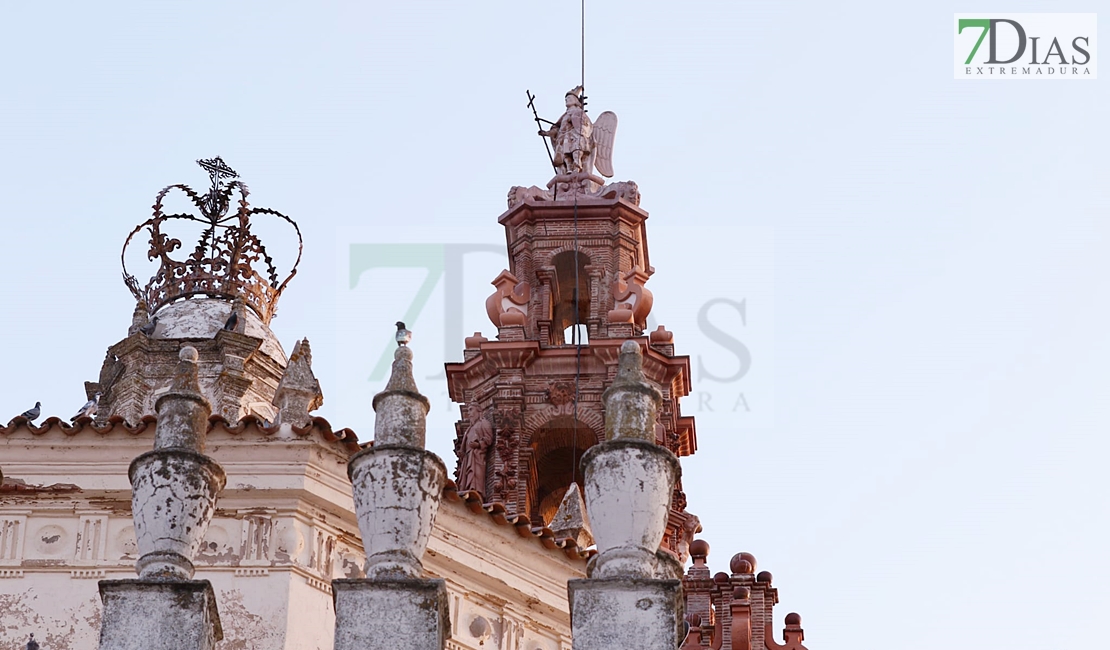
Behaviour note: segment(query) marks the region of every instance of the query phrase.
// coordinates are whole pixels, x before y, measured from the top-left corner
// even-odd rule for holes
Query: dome
[[[222,299],[201,297],[183,300],[163,306],[152,316],[158,318],[158,323],[152,338],[159,339],[212,339],[222,329],[232,312],[232,303]],[[287,365],[288,359],[278,339],[270,329],[250,308],[242,310],[241,317],[246,323],[240,325],[242,332],[249,336],[262,339],[260,350],[283,367]]]

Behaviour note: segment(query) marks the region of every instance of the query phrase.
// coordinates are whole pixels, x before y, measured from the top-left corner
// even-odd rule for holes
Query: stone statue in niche
[[[471,403],[468,407],[468,419],[472,422],[463,437],[460,453],[460,459],[458,479],[458,487],[460,491],[471,490],[481,492],[485,497],[486,487],[486,470],[488,451],[494,440],[494,430],[489,421],[483,416],[481,407],[476,403]]]

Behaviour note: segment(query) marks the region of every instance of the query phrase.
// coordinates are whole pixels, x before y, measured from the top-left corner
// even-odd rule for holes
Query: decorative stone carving
[[[510,209],[528,200],[548,201],[552,200],[552,196],[549,191],[535,186],[526,187],[518,186],[512,186],[508,193],[508,198],[507,202]]]
[[[365,579],[334,579],[336,625],[334,649],[351,650],[383,646],[388,638],[398,647],[425,650],[442,650],[451,633],[445,580],[423,579],[422,563],[446,479],[446,470],[441,459],[423,448],[429,402],[417,389],[412,373],[412,349],[402,345],[395,352],[391,376],[385,390],[374,397],[373,405],[376,412],[374,444],[351,457],[347,471],[353,485],[354,503],[366,556]]]
[[[676,553],[678,560],[681,564],[685,564],[690,554],[690,546],[694,540],[694,536],[698,533],[702,531],[702,526],[699,518],[695,515],[688,513],[688,515],[681,530],[680,538],[677,545]]]
[[[143,300],[138,300],[132,316],[132,323],[128,330],[128,337],[138,332],[143,328],[148,325],[150,316],[147,304]]]
[[[594,541],[581,492],[577,483],[572,482],[566,492],[558,510],[549,525],[557,539],[569,538],[574,540],[578,548],[584,549],[592,545]]]
[[[468,415],[471,423],[461,440],[462,448],[459,453],[459,466],[457,485],[460,490],[475,490],[484,495],[487,493],[486,478],[489,449],[493,443],[495,435],[492,425],[483,415],[481,407],[475,402],[468,406]]]
[[[76,563],[81,564],[95,563],[107,559],[108,513],[90,513],[81,515],[78,527],[75,555],[74,559]]]
[[[302,427],[311,419],[310,413],[323,405],[323,397],[319,382],[312,371],[312,361],[311,350],[307,337],[295,344],[284,374],[278,385],[272,404],[278,409],[277,422]]]
[[[632,181],[624,181],[616,182],[597,187],[596,183],[601,181],[595,177],[591,177],[596,189],[589,191],[579,184],[577,193],[564,193],[557,196],[552,191],[533,186],[527,187],[513,186],[508,193],[507,203],[509,210],[527,201],[542,202],[574,198],[615,199],[622,199],[636,206],[640,204],[641,196],[636,183]]]
[[[374,445],[356,454],[349,461],[348,472],[354,487],[354,500],[367,561],[366,578],[421,578],[421,564],[446,478],[446,470],[438,456],[424,450],[425,420],[429,407],[428,399],[419,393],[412,375],[412,349],[404,346],[397,349],[390,379],[385,390],[375,396],[373,403],[376,413]]]
[[[493,500],[504,502],[509,500],[510,495],[518,488],[517,471],[517,458],[519,446],[519,427],[520,413],[510,407],[501,407],[494,410],[492,416],[495,427],[495,442],[494,446],[497,457],[496,467],[493,485]]]
[[[139,557],[136,568],[142,578],[164,577],[187,580],[192,577],[194,570],[192,562],[214,513],[216,495],[224,486],[226,478],[222,468],[202,453],[210,406],[201,394],[197,380],[197,351],[186,346],[181,352],[173,384],[157,401],[158,423],[155,436],[155,449],[139,456],[132,462],[129,472],[132,488],[132,507]]]
[[[605,199],[623,199],[634,205],[639,205],[641,197],[636,183],[632,181],[621,181],[606,185],[598,190],[594,196]]]
[[[497,327],[520,326],[525,324],[528,311],[528,304],[531,297],[531,286],[526,282],[521,282],[511,273],[507,270],[503,270],[491,283],[495,288],[495,292],[486,299],[486,311],[492,323]]]
[[[17,563],[22,559],[27,516],[23,513],[6,512],[0,519],[0,564]]]
[[[622,277],[614,281],[611,288],[613,297],[617,306],[614,310],[609,311],[607,320],[611,323],[633,322],[642,329],[646,327],[646,319],[651,310],[653,303],[652,293],[643,286],[649,278],[637,265]]]

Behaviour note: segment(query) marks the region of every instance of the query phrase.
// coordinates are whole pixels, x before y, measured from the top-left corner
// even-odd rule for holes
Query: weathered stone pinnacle
[[[374,446],[387,445],[395,445],[421,449],[425,448],[426,426],[426,416],[430,408],[430,404],[427,398],[419,392],[413,377],[412,350],[406,346],[400,346],[395,352],[391,375],[385,389],[373,398],[373,407],[376,413]]]
[[[572,482],[564,496],[558,509],[549,526],[557,539],[568,538],[573,539],[579,548],[583,549],[593,545],[593,538],[582,495],[577,482]]]
[[[309,341],[307,338],[297,342],[289,358],[289,362],[276,390],[272,403],[279,409],[278,423],[304,426],[311,419],[310,412],[323,406],[323,396],[320,385],[311,368],[312,359]]]
[[[149,323],[150,314],[147,306],[145,302],[140,300],[136,304],[132,318],[132,323],[128,330],[128,336],[133,335]]]
[[[198,381],[198,351],[190,346],[184,346],[179,353],[179,361],[169,390],[157,399],[155,406],[158,419],[154,449],[181,448],[203,452],[211,406],[201,393]]]
[[[624,439],[635,439],[654,442],[654,428],[657,410],[662,402],[662,395],[659,389],[647,381],[643,373],[643,357],[639,346],[633,339],[622,343],[618,364],[618,371],[613,383],[603,394],[602,398],[605,405],[605,431],[607,440]]]

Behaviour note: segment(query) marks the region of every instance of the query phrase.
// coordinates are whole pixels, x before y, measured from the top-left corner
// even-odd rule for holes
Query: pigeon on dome
[[[143,334],[148,337],[152,337],[157,329],[158,320],[158,316],[154,316],[147,324],[139,328],[139,332]]]
[[[76,415],[71,418],[71,422],[76,422],[77,419],[81,417],[95,417],[98,409],[99,400],[102,395],[100,392],[97,392],[92,399],[88,400],[81,408]]]
[[[405,346],[412,340],[412,332],[407,329],[404,322],[398,321],[396,323],[397,331],[395,337],[398,346]]]
[[[228,318],[224,324],[222,329],[226,331],[235,331],[239,320],[238,314],[233,310]]]
[[[21,416],[25,418],[29,421],[33,421],[39,417],[41,413],[41,402],[37,401],[34,407],[22,413]]]

